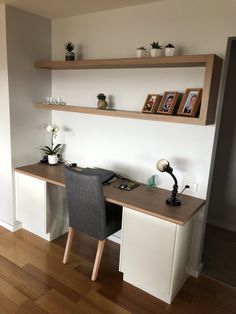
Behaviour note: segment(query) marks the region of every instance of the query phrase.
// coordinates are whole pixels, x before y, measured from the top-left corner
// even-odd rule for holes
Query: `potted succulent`
[[[106,97],[103,93],[99,93],[97,96],[98,101],[97,103],[97,107],[100,109],[106,109],[108,104],[107,105]]]
[[[165,56],[173,56],[175,52],[175,48],[173,44],[170,43],[166,45],[165,48]]]
[[[51,136],[51,141],[50,146],[45,146],[40,148],[46,155],[48,158],[48,163],[52,165],[54,165],[58,163],[58,154],[62,147],[62,144],[57,144],[54,148],[54,142],[53,144],[54,137],[55,139],[58,133],[59,129],[60,128],[56,125],[48,125],[46,129],[50,134]]]
[[[71,61],[75,60],[75,53],[73,52],[74,48],[74,44],[72,42],[68,42],[64,44],[66,52],[65,56],[65,60],[67,61]]]
[[[152,57],[156,57],[161,56],[162,50],[162,46],[158,43],[160,42],[154,42],[150,44],[152,48],[150,51]]]
[[[146,48],[142,46],[140,48],[139,46],[136,50],[136,56],[139,57],[145,57],[146,55]]]

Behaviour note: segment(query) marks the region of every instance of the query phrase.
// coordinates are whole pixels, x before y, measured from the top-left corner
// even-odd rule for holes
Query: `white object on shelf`
[[[136,55],[138,58],[142,57],[146,57],[146,50],[142,49],[137,49],[136,51]]]
[[[162,49],[160,48],[161,49],[154,48],[150,50],[151,57],[158,57],[162,55]]]
[[[175,52],[175,48],[174,48],[169,47],[165,48],[165,56],[174,56]]]

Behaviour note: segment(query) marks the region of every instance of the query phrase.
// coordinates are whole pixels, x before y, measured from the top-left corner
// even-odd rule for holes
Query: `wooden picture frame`
[[[185,92],[183,97],[179,108],[177,114],[178,115],[186,116],[195,117],[198,112],[199,107],[201,102],[202,94],[202,89],[200,88],[187,88]]]
[[[165,91],[159,106],[157,110],[157,113],[162,114],[168,115],[172,115],[172,114],[180,96],[180,93],[175,91]]]
[[[148,94],[142,110],[143,113],[152,113],[152,114],[156,112],[157,108],[158,105],[161,99],[161,96],[157,94]]]

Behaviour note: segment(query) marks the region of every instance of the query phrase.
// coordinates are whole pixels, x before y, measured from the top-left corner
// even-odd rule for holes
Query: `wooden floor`
[[[66,265],[61,264],[66,240],[66,236],[61,237],[50,243],[39,238],[26,231],[22,230],[12,233],[0,227],[0,314],[9,313],[51,313],[55,314],[66,313],[94,314],[99,313],[132,313],[143,314],[147,313],[200,314],[236,313],[236,289],[224,285],[206,277],[200,277],[199,280],[190,277],[171,305],[165,303],[134,287],[122,281],[122,275],[118,271],[119,246],[109,241],[106,244],[97,282],[92,282],[90,279],[97,242],[83,235],[75,236],[70,263]]]

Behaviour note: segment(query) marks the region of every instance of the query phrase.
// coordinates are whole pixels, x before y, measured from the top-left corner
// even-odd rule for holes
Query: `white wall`
[[[10,116],[9,101],[9,96],[8,75],[7,60],[6,37],[6,21],[5,17],[6,13],[5,6],[6,5],[0,4],[0,69],[0,95],[1,103],[0,126],[0,141],[1,145],[0,162],[0,204],[0,216],[3,223],[13,223],[13,201],[12,194],[13,196],[12,179],[11,142]]]
[[[48,19],[14,8],[7,5],[6,10],[7,33],[8,68],[9,74],[10,108],[12,140],[12,159],[14,167],[32,163],[39,161],[42,155],[39,149],[40,145],[45,144],[45,126],[51,122],[51,113],[34,108],[34,104],[44,99],[44,97],[49,95],[51,90],[51,75],[50,71],[40,71],[34,67],[34,61],[42,59],[50,59],[51,55],[51,21]]]
[[[47,123],[51,122],[51,113],[37,110],[33,108],[33,104],[50,93],[51,85],[51,77],[50,72],[40,71],[34,68],[34,61],[41,58],[43,59],[51,57],[51,22],[47,19],[10,7],[0,4],[0,11],[0,94],[1,98],[0,125],[0,140],[1,144],[0,165],[0,224],[13,231],[18,225],[15,220],[14,197],[14,180],[13,171],[14,167],[39,161],[41,154],[39,150],[40,145],[44,144],[44,134],[42,131]]]
[[[226,45],[227,36],[232,35],[236,26],[236,22],[234,14],[236,7],[235,1],[224,1],[202,0],[195,2],[186,0],[168,1],[94,14],[54,20],[52,24],[52,54],[54,60],[64,58],[64,43],[69,40],[73,41],[83,54],[84,58],[99,58],[130,57],[135,56],[135,48],[144,44],[148,49],[150,42],[158,40],[162,43],[172,42],[178,47],[178,53],[189,54],[216,53],[223,57]],[[215,126],[200,126],[176,124],[77,114],[71,113],[53,112],[53,121],[64,128],[58,139],[62,143],[66,143],[64,157],[83,166],[89,165],[110,168],[128,175],[132,178],[145,182],[150,174],[157,173],[155,166],[156,161],[161,158],[169,159],[175,170],[181,188],[185,181],[198,183],[198,192],[192,195],[205,198],[206,194]],[[100,91],[114,98],[114,107],[131,110],[141,110],[147,93],[156,92],[161,94],[166,90],[177,90],[182,92],[188,87],[202,87],[203,69],[138,69],[63,71],[53,71],[52,82],[52,95],[65,97],[69,104],[87,106],[96,106],[96,96]],[[159,174],[159,186],[170,189],[173,183],[171,178],[166,174]]]

